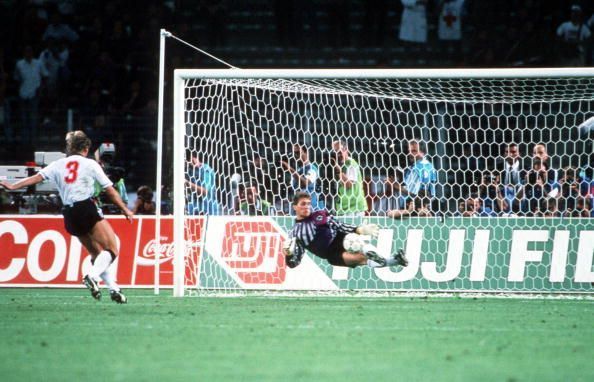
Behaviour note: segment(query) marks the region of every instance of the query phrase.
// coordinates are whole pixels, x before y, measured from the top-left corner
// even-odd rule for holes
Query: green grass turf
[[[173,299],[167,290],[160,296],[153,296],[150,291],[129,291],[130,304],[118,306],[107,299],[97,303],[83,290],[27,289],[0,289],[0,378],[4,381],[153,381],[185,380],[202,381],[573,381],[594,381],[594,324],[594,300],[550,300],[430,298],[278,298],[266,297]]]

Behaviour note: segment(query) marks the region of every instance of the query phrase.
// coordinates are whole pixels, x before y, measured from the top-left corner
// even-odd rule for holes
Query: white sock
[[[390,256],[387,258],[386,259],[386,266],[392,266],[397,265],[397,261],[394,257]]]
[[[112,291],[110,290],[120,291],[120,289],[116,282],[114,277],[113,274],[113,267],[111,264],[100,276],[109,290]]]
[[[363,250],[363,252],[366,256],[368,252],[372,252],[382,257],[386,260],[386,265],[382,265],[372,260],[368,260],[367,266],[374,268],[377,267],[392,266],[397,264],[395,259],[391,256],[386,257],[381,254],[376,247],[368,243],[364,245]]]
[[[382,265],[372,260],[368,259],[367,262],[367,266],[371,268],[382,267],[384,267],[384,265]]]
[[[90,270],[88,275],[96,281],[98,282],[101,278],[100,276],[110,265],[112,261],[111,254],[107,251],[101,251],[95,259],[93,265]]]

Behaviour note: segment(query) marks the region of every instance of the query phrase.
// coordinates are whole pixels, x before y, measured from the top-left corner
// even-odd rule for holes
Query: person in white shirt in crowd
[[[112,273],[113,269],[110,265],[114,262],[118,254],[118,250],[115,233],[109,223],[105,220],[101,211],[97,207],[92,198],[94,191],[94,183],[98,182],[130,222],[134,215],[122,201],[111,182],[97,162],[87,158],[92,141],[81,131],[74,131],[66,134],[66,145],[67,157],[55,161],[36,174],[12,184],[6,181],[0,181],[0,186],[10,190],[15,190],[37,184],[45,180],[50,180],[56,184],[64,206],[63,210],[64,222],[66,231],[79,239],[91,256],[92,266],[88,274],[83,277],[83,283],[88,288],[95,299],[99,300],[102,296],[98,283],[102,279],[110,291],[111,299],[117,303],[127,303],[127,299],[118,286]]]
[[[556,32],[561,44],[561,64],[569,67],[585,65],[586,45],[587,41],[591,36],[591,32],[587,25],[583,22],[582,13],[582,8],[578,5],[573,5],[571,8],[571,15],[570,20],[559,25]]]
[[[429,0],[401,0],[404,7],[404,10],[402,14],[399,35],[399,39],[406,42],[417,43],[423,44],[427,42],[428,29],[427,24],[426,5]]]
[[[14,77],[19,84],[19,104],[21,116],[21,142],[24,144],[32,144],[35,136],[38,123],[38,114],[39,98],[44,79],[48,75],[40,59],[34,58],[32,46],[25,46],[23,53],[23,58],[16,62]]]
[[[67,64],[69,57],[69,51],[67,47],[61,44],[55,39],[51,38],[46,41],[48,47],[40,54],[39,58],[47,75],[47,92],[46,96],[51,99],[56,99],[59,95],[59,91],[60,87],[67,76],[68,69]]]
[[[447,57],[451,59],[461,58],[462,26],[462,17],[464,2],[466,0],[442,0],[440,6],[440,11],[438,23],[438,39],[447,46]]]

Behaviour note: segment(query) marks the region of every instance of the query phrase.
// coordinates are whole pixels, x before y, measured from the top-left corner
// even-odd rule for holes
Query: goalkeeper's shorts
[[[331,265],[340,266],[347,266],[344,261],[342,255],[346,250],[343,245],[343,240],[346,235],[345,233],[337,232],[335,239],[332,242],[323,256],[318,256],[326,259]]]
[[[74,236],[82,236],[90,232],[97,222],[103,220],[103,214],[101,211],[91,199],[87,199],[82,201],[76,202],[71,205],[67,205],[63,207],[64,224],[67,232]]]

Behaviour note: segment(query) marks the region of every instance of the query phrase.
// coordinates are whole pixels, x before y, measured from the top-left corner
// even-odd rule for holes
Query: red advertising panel
[[[81,286],[81,279],[90,266],[90,257],[77,238],[70,235],[64,230],[63,219],[59,216],[7,216],[0,216],[0,286]],[[160,253],[159,262],[159,271],[160,287],[171,287],[173,282],[173,219],[169,217],[161,219],[161,243],[158,249],[155,240],[155,217],[136,217],[131,223],[121,217],[107,217],[115,232],[119,243],[120,253],[114,265],[117,269],[117,282],[124,287],[152,287],[154,283],[154,269],[158,253]],[[204,223],[204,218],[191,219],[192,228],[192,240],[186,251],[186,278],[192,278],[199,260]]]
[[[245,284],[281,284],[285,281],[286,273],[286,267],[282,250],[283,235],[274,225],[267,221],[246,221],[229,219],[225,223],[221,254],[221,258],[227,265]],[[210,229],[218,228],[211,225]]]

